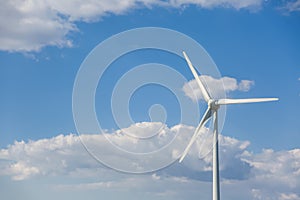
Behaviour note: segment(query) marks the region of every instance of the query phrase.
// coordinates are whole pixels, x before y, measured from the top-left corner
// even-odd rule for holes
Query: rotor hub
[[[215,111],[219,109],[220,107],[221,106],[216,103],[217,101],[218,100],[214,100],[212,99],[208,101],[208,106],[209,106],[211,110],[215,110]]]

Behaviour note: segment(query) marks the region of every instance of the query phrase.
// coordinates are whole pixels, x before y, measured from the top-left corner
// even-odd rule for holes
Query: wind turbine
[[[212,116],[213,118],[213,124],[214,128],[213,135],[213,189],[213,200],[220,200],[220,194],[219,171],[219,163],[218,140],[218,110],[221,105],[237,104],[248,103],[264,102],[273,101],[277,101],[279,98],[262,98],[240,99],[214,99],[212,98],[199,77],[190,60],[186,53],[183,50],[183,54],[188,65],[201,91],[205,101],[207,102],[208,107],[205,113],[195,131],[189,143],[185,149],[178,162],[182,162],[200,133],[201,129]]]

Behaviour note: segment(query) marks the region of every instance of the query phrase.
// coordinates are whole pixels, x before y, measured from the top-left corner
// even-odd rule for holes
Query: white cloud
[[[223,7],[231,7],[236,9],[260,7],[263,0],[246,0],[242,1],[236,0],[173,0],[166,1],[162,0],[100,0],[88,0],[84,1],[78,0],[27,0],[8,0],[1,2],[0,13],[0,50],[5,51],[17,51],[24,52],[37,51],[46,46],[69,47],[73,46],[72,39],[68,36],[73,32],[78,31],[76,23],[81,21],[86,22],[95,22],[107,15],[113,14],[117,15],[124,14],[132,10],[140,8],[157,6],[168,7],[182,7],[186,5],[196,5],[204,8]]]
[[[87,1],[75,0],[71,1],[65,0],[9,0],[1,2],[0,13],[0,50],[5,51],[33,52],[41,50],[44,46],[72,47],[73,43],[70,34],[79,31],[76,25],[77,22],[96,22],[100,20],[105,16],[112,15],[121,15],[140,8],[151,8],[157,6],[167,8],[183,8],[189,5],[195,5],[207,9],[211,9],[216,7],[231,8],[238,10],[243,9],[256,10],[261,8],[264,1],[262,0],[172,0],[100,0],[85,0]],[[286,2],[285,9],[291,12],[300,10],[300,0],[295,1]]]
[[[300,196],[296,195],[298,194],[292,193],[289,194],[281,193],[279,199],[280,200],[299,200],[300,198]]]
[[[33,1],[11,0],[9,1],[2,1],[0,9],[0,50],[9,51],[37,51],[41,48],[48,45],[61,47],[72,46],[71,40],[67,38],[67,34],[71,31],[76,31],[76,26],[66,19],[63,18],[58,15],[59,13],[51,9],[45,1]]]
[[[291,12],[296,11],[300,11],[300,0],[295,0],[297,1],[293,1],[287,2],[286,6],[285,4],[285,9],[286,9]]]
[[[254,81],[248,80],[241,80],[239,84],[238,85],[238,90],[246,92],[249,91],[254,84]]]
[[[39,174],[39,169],[35,167],[31,166],[27,164],[22,161],[15,163],[10,165],[6,172],[6,174],[17,174],[11,178],[13,178],[13,180],[23,180],[28,178],[33,175],[38,174]]]
[[[0,150],[0,174],[9,176],[14,180],[25,180],[37,178],[65,177],[63,179],[78,180],[73,183],[68,182],[56,183],[54,187],[60,191],[71,190],[103,190],[112,192],[119,191],[130,191],[130,193],[138,191],[144,192],[150,195],[148,199],[155,198],[151,195],[159,197],[179,199],[187,195],[193,198],[200,195],[204,199],[209,197],[211,174],[211,133],[205,128],[183,163],[176,162],[170,166],[154,173],[139,175],[126,175],[107,168],[100,164],[90,157],[81,144],[79,137],[75,135],[61,135],[48,139],[24,142],[16,142],[6,148]],[[248,150],[250,143],[246,141],[240,141],[230,137],[220,136],[220,162],[222,193],[223,199],[299,199],[300,177],[300,149],[276,151],[270,149],[266,149],[259,153],[253,153]],[[131,148],[131,150],[148,150],[159,147],[160,143],[165,144],[165,140],[171,138],[176,134],[180,135],[178,143],[171,147],[179,153],[183,150],[180,145],[185,146],[193,131],[193,127],[182,125],[177,125],[170,128],[164,125],[157,140],[139,145],[140,141],[124,136],[120,130],[110,133],[98,135],[84,135],[106,149],[105,136],[109,136],[113,141],[123,145],[122,148]],[[142,127],[146,131],[151,131],[160,124],[149,122],[145,122]],[[108,155],[120,162],[127,162],[125,158],[118,155]],[[155,162],[165,159],[167,155],[158,154],[158,158],[148,161]],[[110,153],[107,149],[103,154]],[[137,128],[132,126],[134,130]]]
[[[242,91],[244,92],[249,91],[254,84],[254,81],[248,80],[241,80],[239,83],[237,79],[229,77],[223,77],[219,79],[214,78],[210,76],[204,75],[200,75],[202,76],[199,76],[207,86],[206,88],[208,89],[211,95],[215,98],[217,98],[224,97],[225,93],[227,93],[235,91]],[[191,99],[195,101],[203,98],[201,91],[195,80],[195,78],[187,83],[184,84],[183,89],[184,92],[186,96],[190,97]]]
[[[258,155],[250,154],[241,158],[246,162],[252,167],[252,171],[257,179],[266,179],[272,183],[272,181],[277,181],[274,187],[278,187],[278,191],[285,187],[295,188],[299,188],[300,186],[299,178],[300,174],[300,162],[299,164],[300,156],[300,149],[296,149],[288,151],[280,151],[276,152],[271,149],[267,149]]]
[[[244,1],[236,0],[172,0],[174,1],[169,1],[171,5],[176,6],[181,6],[185,4],[192,4],[197,5],[204,8],[224,7],[230,7],[236,9],[240,9],[244,8],[251,9],[255,9],[260,8],[263,2],[262,0],[242,0]]]
[[[7,148],[0,151],[0,158],[12,161],[1,166],[1,173],[12,176],[13,179],[18,180],[30,178],[32,176],[53,176],[65,174],[72,176],[90,176],[96,172],[95,169],[99,166],[84,149],[78,136],[70,134],[65,136],[61,135],[52,138],[26,142],[16,142]],[[150,164],[146,159],[147,166],[150,167],[158,162],[164,162],[164,160],[168,160],[167,156],[174,157],[170,160],[176,160],[180,155],[194,130],[191,126],[179,125],[169,128],[164,125],[159,131],[157,139],[152,138],[146,141],[126,136],[122,130],[118,130],[112,133],[97,135],[85,135],[81,137],[89,147],[95,143],[105,151],[100,152],[111,159],[116,159],[122,166],[132,162],[132,158],[124,158],[123,155],[111,149],[112,143],[125,150],[136,153],[143,153],[152,152],[163,147],[168,150],[168,145],[171,141],[176,144],[170,146],[170,150],[159,153],[156,158],[152,158]],[[210,170],[211,164],[211,159],[210,152],[212,148],[211,134],[207,129],[203,129],[199,139],[193,147],[184,163],[184,167],[197,172]],[[240,161],[231,156],[242,155],[250,142],[242,142],[232,138],[226,137],[220,137],[222,149],[221,153],[223,161],[220,167],[225,170],[233,164],[238,165]],[[157,127],[161,127],[161,123],[149,123],[144,122],[142,128],[140,127],[140,131],[146,132],[156,130]],[[131,126],[132,131],[136,131],[137,126]],[[174,171],[168,169],[167,173],[174,174]],[[108,143],[106,137],[108,137],[111,143]],[[178,139],[174,141],[176,134]],[[199,157],[205,158],[199,161]],[[130,127],[125,130],[129,132]],[[156,174],[158,176],[152,176],[156,178],[160,175]],[[229,153],[228,156],[225,152]]]

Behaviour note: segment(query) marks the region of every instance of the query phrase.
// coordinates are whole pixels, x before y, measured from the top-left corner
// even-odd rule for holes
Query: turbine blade
[[[192,145],[195,141],[200,133],[201,128],[205,125],[208,120],[212,115],[212,112],[210,108],[208,108],[202,118],[199,124],[195,130],[195,131],[189,143],[185,149],[179,160],[180,164],[185,157],[190,149]]]
[[[185,52],[183,50],[183,54],[188,65],[193,75],[194,76],[197,83],[200,88],[201,91],[206,102],[208,102],[211,98],[209,94],[204,85],[199,77],[198,73],[197,73],[192,64],[189,58]]]
[[[272,101],[276,101],[279,99],[277,98],[251,98],[249,99],[220,99],[216,101],[216,104],[219,105],[238,104],[249,103],[266,102]]]

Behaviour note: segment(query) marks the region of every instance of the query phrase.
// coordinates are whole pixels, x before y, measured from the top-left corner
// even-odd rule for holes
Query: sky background
[[[133,28],[146,27],[161,27],[176,30],[191,37],[203,46],[218,66],[228,96],[234,98],[261,97],[279,97],[279,102],[228,106],[221,142],[221,196],[226,199],[300,199],[300,150],[299,146],[300,136],[299,114],[300,110],[300,1],[271,1],[253,0],[237,1],[233,0],[193,1],[128,0],[124,1],[31,1],[1,1],[0,13],[0,193],[3,199],[80,199],[84,198],[95,199],[103,198],[110,199],[181,199],[185,197],[192,199],[211,199],[210,154],[199,160],[199,147],[204,149],[200,156],[209,150],[209,144],[201,144],[200,138],[182,165],[175,163],[164,169],[151,173],[141,175],[123,174],[107,168],[97,162],[86,153],[78,138],[72,114],[72,94],[74,81],[81,64],[90,51],[101,42],[113,35]],[[178,103],[175,98],[167,89],[151,85],[140,88],[133,96],[130,103],[130,111],[135,122],[145,122],[144,132],[149,133],[155,126],[163,126],[163,131],[170,135],[177,134],[190,136],[197,123],[179,124]],[[160,51],[149,50],[140,52],[133,52],[117,60],[106,73],[101,86],[97,88],[96,101],[97,115],[109,135],[115,136],[119,129],[113,121],[109,105],[112,89],[119,78],[127,71],[137,65],[153,62],[165,64],[179,71],[193,84],[193,78],[184,60]],[[148,110],[154,104],[163,104],[168,112],[166,124],[153,123],[149,118]],[[204,106],[202,99],[190,99],[192,104]],[[126,147],[130,147],[125,138],[119,142]],[[182,84],[182,90],[187,98],[191,97]],[[133,123],[129,130],[136,130]]]

